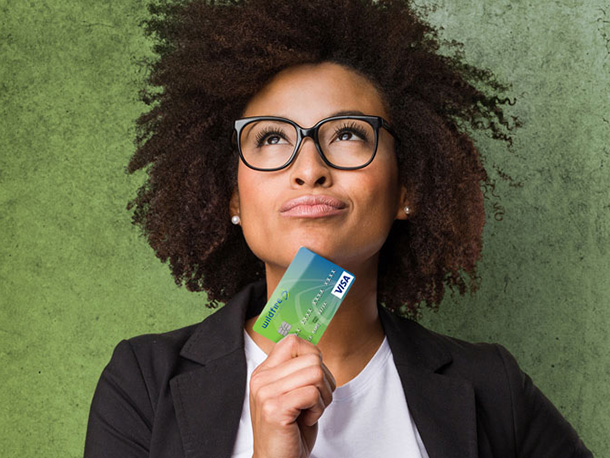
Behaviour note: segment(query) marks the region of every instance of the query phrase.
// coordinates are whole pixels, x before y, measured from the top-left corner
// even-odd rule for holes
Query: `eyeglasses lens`
[[[318,141],[320,149],[328,161],[333,165],[340,167],[358,167],[366,164],[371,158],[374,153],[375,145],[375,130],[368,122],[358,119],[333,119],[325,122],[318,127]],[[285,166],[290,159],[297,145],[298,134],[296,128],[291,124],[286,122],[273,120],[260,120],[247,124],[241,131],[240,143],[242,154],[246,162],[254,167],[262,169],[272,169]]]

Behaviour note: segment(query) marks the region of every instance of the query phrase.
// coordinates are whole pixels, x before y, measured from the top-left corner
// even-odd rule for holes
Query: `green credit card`
[[[304,247],[301,247],[286,271],[255,323],[253,329],[260,334],[275,342],[279,341],[288,334],[295,334],[307,341],[317,344],[354,281],[354,275]]]

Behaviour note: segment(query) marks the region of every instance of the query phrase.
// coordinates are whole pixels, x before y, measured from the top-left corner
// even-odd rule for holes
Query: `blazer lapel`
[[[181,350],[181,356],[202,366],[176,376],[170,382],[171,390],[185,453],[187,458],[219,457],[230,457],[238,429],[243,405],[247,378],[247,367],[244,353],[243,328],[249,304],[261,295],[261,284],[257,283],[241,292],[221,309],[205,319]]]
[[[459,378],[443,375],[442,369],[451,364],[452,358],[440,339],[414,322],[399,317],[380,307],[380,318],[386,334],[403,387],[409,408],[430,458],[478,458],[477,433],[474,390],[469,382]]]

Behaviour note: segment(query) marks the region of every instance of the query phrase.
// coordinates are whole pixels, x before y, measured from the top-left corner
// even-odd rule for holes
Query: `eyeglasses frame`
[[[369,165],[374,159],[377,152],[379,140],[379,130],[381,126],[392,135],[398,144],[400,141],[397,135],[386,120],[379,116],[363,115],[343,115],[339,116],[332,116],[321,120],[310,128],[304,128],[295,122],[286,118],[270,116],[263,116],[247,117],[238,119],[234,121],[233,143],[237,145],[238,152],[241,159],[246,166],[256,171],[271,172],[281,170],[290,166],[295,159],[300,149],[303,140],[308,137],[312,139],[316,147],[318,153],[326,165],[333,168],[341,170],[354,170],[361,169]],[[333,164],[328,160],[323,152],[319,142],[318,132],[321,125],[329,121],[341,120],[344,119],[353,119],[365,121],[373,127],[375,134],[375,143],[373,152],[370,159],[364,165],[353,167],[344,167]],[[272,169],[255,167],[246,161],[242,152],[241,143],[241,132],[245,126],[257,121],[276,121],[289,123],[294,127],[297,133],[297,140],[293,153],[284,165]]]

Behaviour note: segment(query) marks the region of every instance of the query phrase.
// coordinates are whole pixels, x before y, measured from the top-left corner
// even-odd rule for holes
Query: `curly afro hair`
[[[148,34],[156,39],[155,52],[160,57],[150,64],[149,86],[140,95],[151,108],[137,119],[136,150],[128,166],[128,173],[147,168],[148,179],[128,207],[133,210],[133,222],[140,227],[159,258],[169,263],[175,282],[191,291],[207,291],[211,307],[230,298],[247,283],[264,277],[264,266],[249,249],[239,228],[230,223],[229,202],[235,186],[238,156],[230,141],[234,120],[240,116],[248,101],[278,72],[291,66],[307,63],[336,62],[366,76],[379,89],[388,106],[391,123],[402,141],[396,147],[400,180],[410,191],[414,214],[406,221],[396,221],[380,255],[378,298],[387,308],[416,317],[422,304],[436,308],[448,287],[461,292],[477,289],[476,264],[481,255],[484,214],[482,187],[490,181],[468,131],[485,128],[495,138],[510,142],[509,127],[501,108],[506,102],[496,95],[506,89],[487,71],[464,64],[457,51],[448,56],[438,52],[442,44],[433,28],[420,18],[408,0],[257,0],[227,1],[199,0],[166,2],[149,5],[151,17],[143,23]],[[459,49],[456,44],[444,43],[448,48]]]

